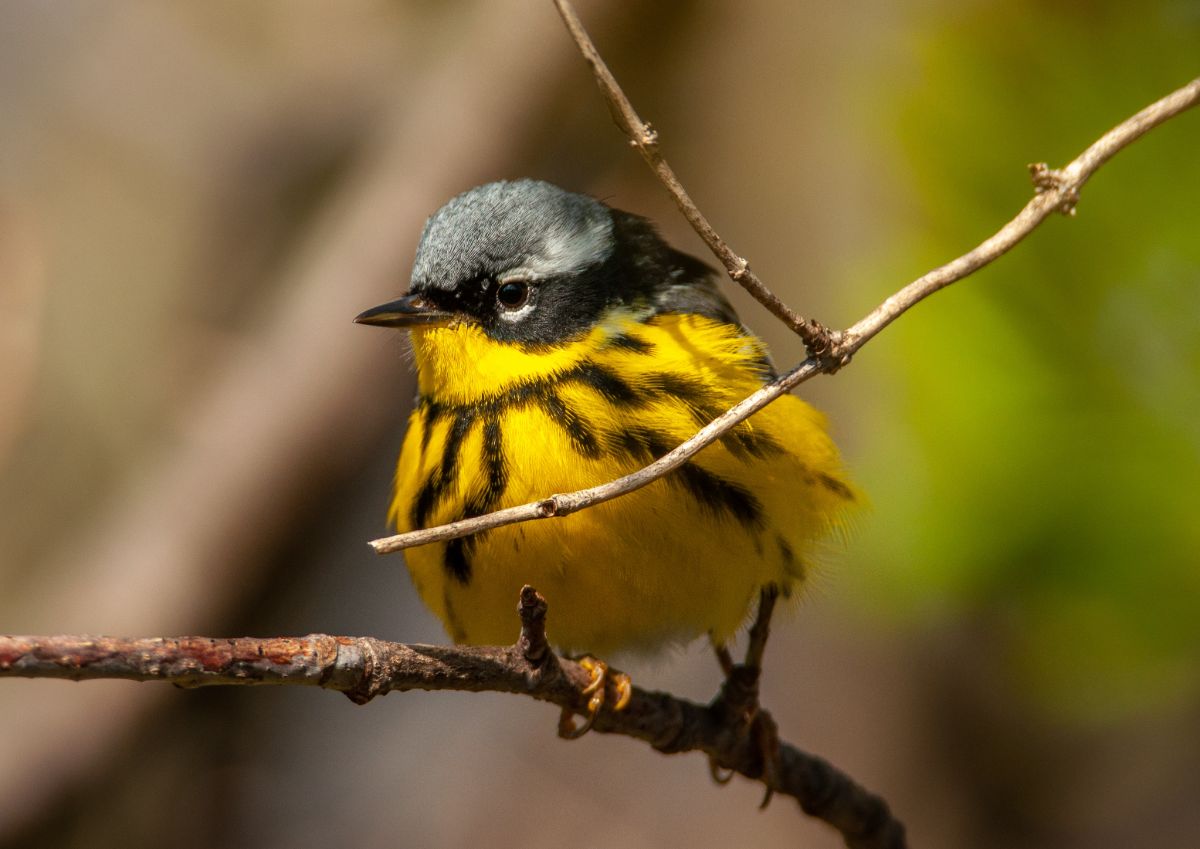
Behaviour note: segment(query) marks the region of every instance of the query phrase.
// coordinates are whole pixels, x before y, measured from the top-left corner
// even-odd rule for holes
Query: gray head
[[[428,220],[421,237],[412,274],[412,289],[453,289],[460,281],[520,276],[531,281],[577,273],[602,263],[613,252],[613,223],[610,208],[589,197],[568,192],[540,180],[499,181],[474,188],[452,199]]]
[[[645,219],[610,208],[592,197],[568,192],[539,180],[493,182],[470,190],[449,201],[427,221],[417,252],[408,296],[368,311],[356,319],[364,323],[403,326],[465,320],[475,322],[492,337],[505,342],[542,345],[566,341],[586,331],[609,309],[625,306],[636,308],[663,306],[664,291],[698,289],[715,293],[707,266],[668,247]]]

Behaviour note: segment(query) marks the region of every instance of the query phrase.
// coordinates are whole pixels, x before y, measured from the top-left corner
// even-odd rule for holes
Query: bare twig
[[[1037,194],[1014,219],[971,251],[908,284],[847,330],[832,333],[827,353],[812,356],[733,406],[679,446],[643,468],[615,480],[572,493],[555,494],[541,500],[442,525],[375,540],[369,544],[379,553],[387,553],[425,544],[452,539],[519,522],[563,516],[633,492],[676,469],[700,451],[772,401],[819,373],[831,373],[849,362],[853,355],[881,330],[925,297],[991,263],[1027,236],[1055,210],[1072,214],[1084,182],[1116,153],[1153,128],[1200,102],[1200,77],[1150,105],[1108,132],[1062,169],[1053,170],[1043,165],[1031,166]],[[605,66],[591,59],[596,50],[589,40],[580,44],[601,81],[601,88],[619,90]],[[566,0],[555,0],[573,34],[582,28]],[[704,237],[705,231],[693,221],[698,233]],[[685,194],[681,194],[689,207],[695,209]],[[681,201],[685,216],[693,220]],[[622,96],[617,105],[629,103]]]
[[[138,639],[73,636],[0,636],[0,677],[166,681],[184,687],[216,685],[278,685],[311,686],[343,692],[359,705],[391,691],[444,690],[525,694],[572,711],[584,712],[587,698],[581,694],[591,675],[574,661],[554,655],[544,647],[545,601],[527,587],[521,602],[522,639],[511,647],[405,645],[376,639],[314,635],[304,637],[217,639],[201,637]],[[634,687],[632,699],[623,711],[601,711],[591,730],[637,738],[663,753],[704,752],[714,761],[767,786],[768,790],[795,798],[806,812],[825,821],[842,833],[848,846],[858,849],[903,849],[905,842],[903,826],[894,819],[886,803],[822,759],[782,743],[777,767],[764,769],[761,742],[750,725],[728,723],[721,709]],[[530,657],[529,643],[540,643],[544,652],[537,662]]]
[[[1029,166],[1037,193],[1016,216],[996,233],[967,253],[911,282],[889,298],[864,318],[842,333],[833,350],[833,356],[846,361],[873,336],[917,303],[937,291],[971,274],[1003,255],[1027,236],[1054,211],[1073,216],[1082,186],[1098,169],[1118,152],[1152,129],[1200,102],[1200,77],[1145,108],[1106,133],[1062,169],[1050,169],[1043,162]]]
[[[815,360],[809,359],[764,386],[712,421],[691,438],[647,466],[630,474],[594,487],[565,494],[554,494],[542,500],[504,509],[477,517],[371,541],[370,545],[379,553],[387,553],[425,544],[452,539],[494,528],[531,520],[564,516],[637,490],[679,467],[703,448],[715,441],[734,426],[788,391],[821,371],[820,364]]]
[[[583,56],[590,65],[609,106],[613,118],[670,193],[680,211],[722,264],[732,280],[744,288],[773,314],[800,336],[812,356],[821,357],[829,351],[830,341],[828,330],[813,320],[800,316],[779,299],[750,268],[747,260],[734,252],[720,236],[691,199],[660,151],[658,133],[641,119],[602,58],[570,3],[565,0],[554,0],[560,15]]]

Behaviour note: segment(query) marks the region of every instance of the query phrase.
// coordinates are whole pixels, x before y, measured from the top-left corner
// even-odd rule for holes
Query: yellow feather
[[[550,600],[549,636],[556,645],[570,652],[648,651],[708,634],[722,641],[737,631],[762,586],[775,585],[788,592],[800,583],[818,540],[837,524],[855,498],[821,414],[791,395],[759,412],[730,436],[704,450],[684,469],[625,497],[567,517],[494,529],[465,542],[431,544],[407,552],[407,564],[418,592],[458,642],[509,643],[514,639],[514,605],[522,584],[533,584]],[[480,503],[494,509],[601,483],[632,471],[690,436],[703,422],[761,386],[762,344],[731,326],[693,315],[661,315],[643,323],[618,312],[572,343],[535,349],[494,341],[470,322],[411,331],[424,407],[414,411],[400,457],[390,517],[400,531],[457,520]],[[449,562],[461,562],[469,574],[454,577]],[[613,344],[620,335],[637,345]],[[463,560],[447,554],[457,544]]]

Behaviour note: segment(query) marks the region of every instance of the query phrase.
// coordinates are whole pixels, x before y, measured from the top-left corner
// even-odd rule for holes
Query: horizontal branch
[[[525,588],[519,610],[522,622],[521,636],[515,646],[438,646],[394,643],[372,638],[311,635],[305,637],[220,639],[201,637],[138,639],[74,636],[0,636],[0,678],[118,679],[167,682],[186,687],[218,685],[312,686],[343,692],[359,705],[387,692],[417,690],[521,693],[577,713],[585,713],[587,698],[581,694],[591,677],[578,663],[550,652],[544,635],[545,603],[531,588]],[[723,714],[720,699],[707,707],[668,694],[635,688],[629,705],[621,711],[601,710],[591,729],[640,739],[662,753],[703,752],[720,765],[766,785],[771,791],[796,798],[805,811],[837,828],[855,849],[901,849],[905,833],[883,802],[826,761],[783,743],[777,769],[764,770],[762,751],[744,725]]]
[[[967,253],[909,283],[848,329],[832,333],[826,355],[813,355],[783,375],[771,381],[699,430],[695,435],[646,467],[610,482],[566,494],[555,494],[546,498],[472,518],[375,540],[370,543],[377,553],[388,553],[424,544],[448,540],[515,523],[558,517],[634,492],[675,469],[763,407],[815,375],[833,372],[847,364],[855,353],[885,327],[924,298],[996,260],[1027,236],[1055,211],[1073,215],[1082,185],[1110,158],[1146,132],[1200,102],[1200,79],[1196,79],[1113,128],[1062,169],[1050,169],[1042,164],[1030,166],[1037,194],[1008,224]],[[568,26],[580,26],[564,0],[555,1],[568,20]],[[611,74],[601,65],[604,75],[611,80]]]

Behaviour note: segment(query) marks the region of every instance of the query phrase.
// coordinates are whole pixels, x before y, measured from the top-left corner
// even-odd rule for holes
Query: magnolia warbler
[[[647,220],[544,182],[522,180],[485,184],[453,198],[427,221],[416,256],[408,295],[358,315],[357,322],[409,330],[420,389],[400,455],[390,518],[401,531],[440,524],[612,480],[651,462],[774,375],[763,343],[741,324],[706,264],[667,245]],[[676,471],[634,493],[562,518],[512,525],[407,551],[407,564],[418,593],[458,643],[503,644],[513,641],[514,602],[524,584],[536,586],[551,603],[548,636],[564,652],[651,651],[707,634],[719,646],[739,628],[763,588],[788,593],[802,581],[816,542],[842,517],[855,496],[821,414],[797,398],[787,395],[745,421]]]

